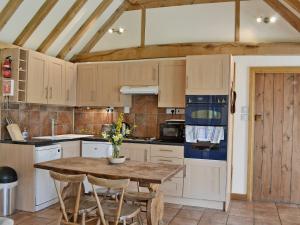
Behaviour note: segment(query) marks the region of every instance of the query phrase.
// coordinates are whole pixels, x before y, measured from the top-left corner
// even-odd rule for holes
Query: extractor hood
[[[138,94],[145,95],[150,95],[150,94],[154,95],[158,95],[159,90],[158,86],[122,86],[120,90],[121,94],[130,95]]]

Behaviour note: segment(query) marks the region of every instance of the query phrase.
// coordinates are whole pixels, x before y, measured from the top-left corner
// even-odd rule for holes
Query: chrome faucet
[[[55,119],[53,117],[51,120],[51,133],[52,137],[55,136],[55,125],[58,125],[55,123]]]

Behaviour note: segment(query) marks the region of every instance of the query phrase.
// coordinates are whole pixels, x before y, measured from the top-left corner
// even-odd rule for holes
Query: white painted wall
[[[243,106],[248,107],[249,93],[249,68],[252,67],[280,66],[300,66],[300,56],[235,56],[234,60],[236,64],[236,89],[237,93],[236,112],[234,116],[234,123],[233,164],[233,180],[232,191],[233,193],[246,194],[247,190],[247,177],[248,135],[248,121],[241,118],[241,110]]]

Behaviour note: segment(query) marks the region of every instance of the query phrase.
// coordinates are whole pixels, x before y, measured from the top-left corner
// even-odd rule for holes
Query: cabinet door
[[[227,95],[229,88],[230,66],[230,61],[231,57],[228,55],[210,55],[206,56],[188,56],[186,60],[186,95]]]
[[[62,60],[56,58],[48,57],[49,68],[48,89],[48,104],[52,104],[63,105],[65,104],[65,62]]]
[[[66,142],[58,143],[61,145],[62,149],[62,158],[63,158],[80,157],[81,153],[81,145],[80,141],[70,141]]]
[[[159,90],[158,103],[158,107],[170,107],[185,108],[185,73],[186,75],[185,60],[177,60],[175,61],[161,61],[159,64]]]
[[[186,167],[186,176],[184,179],[184,188],[183,197],[204,200],[221,201],[225,201],[226,185],[226,162],[224,161],[205,160],[199,159],[186,159],[184,160]]]
[[[30,103],[46,104],[47,103],[48,95],[48,68],[47,57],[44,55],[33,51],[29,51],[28,60],[28,68],[27,89],[27,102]]]
[[[96,82],[95,78],[97,73],[97,65],[95,64],[79,64],[77,67],[78,74],[77,75],[77,104],[80,106],[91,106],[95,105],[96,97]]]
[[[123,143],[121,147],[120,152],[121,154],[127,157],[131,160],[142,162],[146,162],[149,161],[150,157],[150,146],[149,144],[145,144],[127,143]]]
[[[154,86],[158,85],[158,62],[154,61],[149,61],[147,62],[128,62],[124,63],[124,71],[121,84],[123,85],[136,86],[141,86],[145,85]]]
[[[97,105],[102,106],[112,106],[116,107],[121,106],[120,84],[120,80],[122,71],[122,64],[120,63],[105,63],[103,64],[98,64],[97,83]]]
[[[65,94],[65,99],[66,105],[71,106],[76,106],[76,93],[77,75],[77,68],[76,64],[66,62],[66,74],[65,79],[66,77]]]

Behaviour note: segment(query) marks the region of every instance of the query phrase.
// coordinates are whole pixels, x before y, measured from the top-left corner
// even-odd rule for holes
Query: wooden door
[[[300,203],[300,138],[300,74],[279,74],[265,73],[265,74],[255,74],[255,107],[254,142],[253,187],[253,199],[258,200],[265,200],[287,202]]]
[[[95,80],[97,73],[97,65],[95,64],[79,64],[77,67],[78,74],[77,75],[77,102],[78,106],[93,106],[95,105],[96,97],[96,80]]]
[[[64,142],[58,143],[61,145],[62,149],[62,158],[80,157],[81,155],[81,142],[79,141],[67,141],[69,142]]]
[[[65,62],[62,60],[55,58],[49,57],[48,60],[49,65],[48,66],[49,70],[48,87],[48,104],[64,105],[65,103]]]
[[[171,61],[161,61],[159,64],[159,90],[158,103],[158,107],[170,107],[185,108],[185,77],[186,71],[185,64],[185,60],[173,60]]]
[[[28,62],[28,68],[27,89],[27,102],[30,103],[46,104],[47,103],[48,95],[48,68],[47,57],[43,54],[32,51],[29,51]]]
[[[122,85],[135,86],[157,86],[158,84],[158,62],[156,61],[141,61],[139,62],[128,62],[124,63],[124,72],[122,76],[122,80],[121,83]]]
[[[227,95],[229,91],[229,85],[231,62],[230,64],[231,58],[229,55],[208,55],[204,56],[188,56],[186,60],[186,95]]]
[[[71,106],[76,106],[76,93],[77,75],[77,68],[76,64],[66,62],[66,71],[65,76],[66,80],[65,93],[65,99],[66,105]]]
[[[98,66],[97,79],[97,105],[102,106],[110,106],[117,107],[122,105],[121,103],[120,84],[120,80],[122,72],[122,64],[120,63],[105,63],[103,64],[99,64]]]

